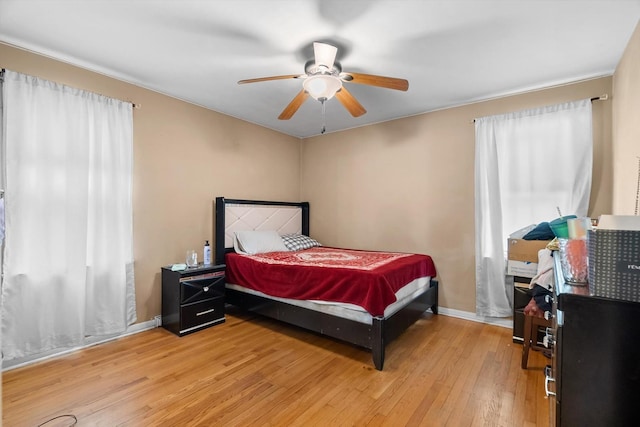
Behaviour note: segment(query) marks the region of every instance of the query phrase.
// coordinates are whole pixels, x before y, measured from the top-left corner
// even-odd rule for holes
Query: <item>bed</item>
[[[300,237],[305,244],[317,241],[309,239],[309,204],[305,202],[285,202],[227,199],[218,196],[215,201],[215,248],[216,264],[226,264],[226,303],[237,307],[371,350],[374,365],[377,370],[383,370],[386,345],[401,334],[428,310],[437,315],[438,283],[435,279],[436,271],[431,258],[426,255],[333,248],[320,245],[305,246],[288,251],[274,250],[247,255],[238,247],[239,237],[250,233]]]

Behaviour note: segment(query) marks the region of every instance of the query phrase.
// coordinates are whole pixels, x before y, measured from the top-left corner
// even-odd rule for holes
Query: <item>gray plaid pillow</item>
[[[287,234],[281,236],[284,243],[287,248],[291,251],[295,251],[312,248],[313,247],[322,246],[319,242],[313,239],[308,236],[299,234]]]

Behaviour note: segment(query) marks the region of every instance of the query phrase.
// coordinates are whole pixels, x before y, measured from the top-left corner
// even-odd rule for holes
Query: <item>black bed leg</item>
[[[439,291],[438,285],[438,281],[434,279],[431,279],[430,286],[431,288],[435,288],[435,295],[434,300],[435,300],[434,304],[430,307],[432,312],[437,315],[438,313],[438,289]]]
[[[372,353],[374,365],[377,370],[382,371],[383,369],[385,354],[385,346],[383,329],[384,319],[374,318],[372,324],[373,328],[372,333]]]

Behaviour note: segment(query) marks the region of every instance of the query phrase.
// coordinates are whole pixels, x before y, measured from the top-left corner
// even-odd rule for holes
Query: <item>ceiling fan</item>
[[[336,61],[337,47],[325,43],[313,42],[314,59],[307,62],[305,66],[305,74],[283,75],[241,80],[237,84],[242,84],[284,79],[303,79],[303,88],[283,110],[277,119],[284,120],[290,119],[309,96],[323,103],[323,112],[325,102],[335,96],[353,117],[358,117],[366,113],[365,109],[342,84],[346,82],[380,87],[404,91],[408,91],[408,81],[403,79],[358,73],[343,72],[340,64]]]

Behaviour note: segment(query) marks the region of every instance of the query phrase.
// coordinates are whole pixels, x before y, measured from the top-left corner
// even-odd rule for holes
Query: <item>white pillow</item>
[[[288,251],[279,234],[275,231],[270,230],[268,231],[235,231],[234,248],[236,252],[243,254],[251,255],[261,253],[281,251]]]

